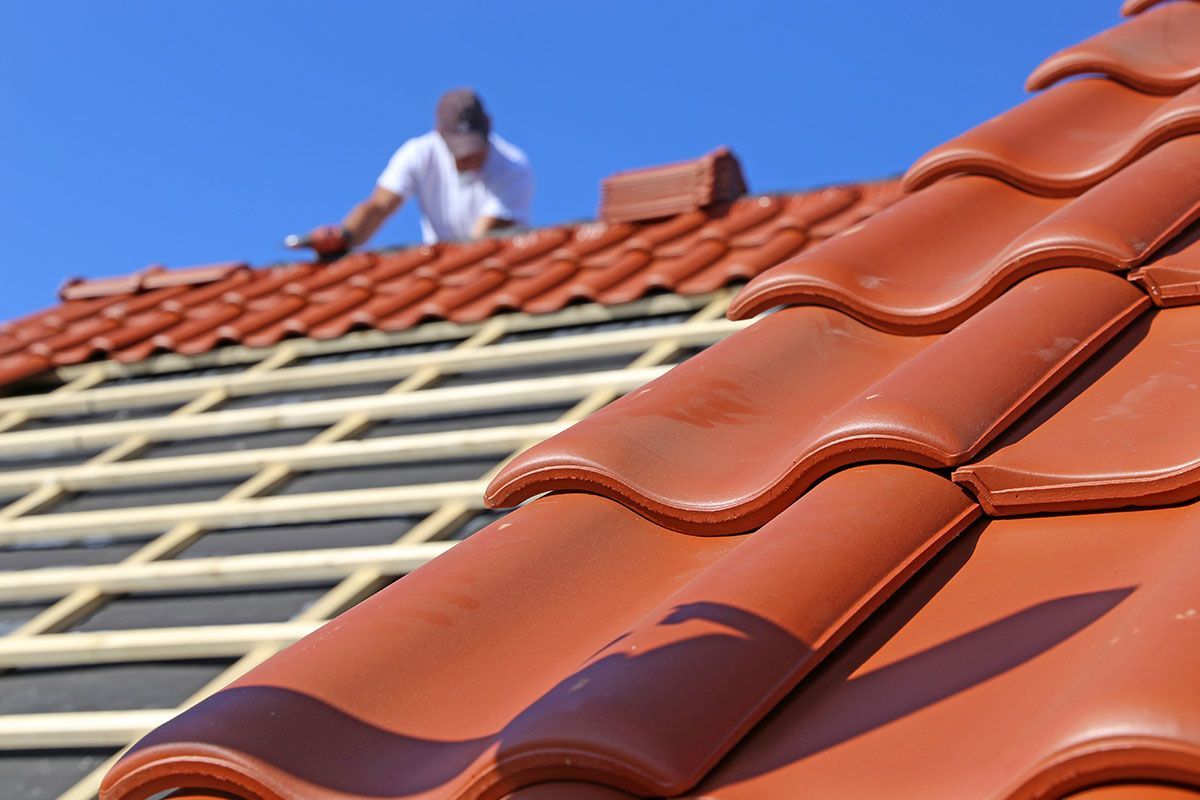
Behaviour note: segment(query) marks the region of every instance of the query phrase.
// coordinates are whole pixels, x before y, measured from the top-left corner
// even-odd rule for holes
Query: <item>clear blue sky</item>
[[[926,149],[1022,100],[1024,77],[1046,54],[1118,22],[1117,0],[1052,0],[861,2],[625,2],[585,3],[337,2],[54,2],[6,3],[0,11],[6,46],[0,50],[0,163],[4,290],[0,295],[0,319],[50,304],[64,276],[124,274],[154,262],[177,266],[236,259],[262,265],[288,258],[278,242],[285,234],[336,220],[368,190],[393,150],[408,137],[430,130],[433,106],[442,89],[473,84],[486,100],[498,132],[527,151],[537,172],[536,224],[594,216],[600,178],[616,170],[697,156],[723,143],[739,154],[753,191],[771,191],[900,172]],[[416,212],[408,207],[379,233],[376,245],[417,240]]]

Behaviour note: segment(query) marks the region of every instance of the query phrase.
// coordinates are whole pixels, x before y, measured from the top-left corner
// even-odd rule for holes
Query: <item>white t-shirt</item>
[[[534,186],[532,169],[524,152],[493,133],[489,135],[489,152],[481,170],[459,173],[453,156],[440,135],[435,131],[409,140],[396,151],[377,181],[377,185],[405,199],[416,197],[422,216],[421,223],[424,243],[468,239],[477,218],[487,216],[510,220],[519,225],[529,225]]]

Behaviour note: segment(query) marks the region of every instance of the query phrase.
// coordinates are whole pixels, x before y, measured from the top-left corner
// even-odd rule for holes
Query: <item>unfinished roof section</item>
[[[69,281],[62,290],[63,304],[9,323],[0,328],[0,385],[57,367],[103,358],[135,363],[158,353],[201,354],[228,345],[267,347],[294,336],[329,340],[357,330],[401,331],[438,319],[469,325],[506,312],[549,313],[575,303],[619,304],[664,291],[693,296],[746,280],[882,208],[900,195],[895,182],[848,185],[792,195],[752,197],[709,205],[645,223],[593,223],[545,229],[469,243],[449,243],[388,252],[356,253],[329,264],[295,263],[258,270],[236,263],[173,270],[154,267],[127,277]]]
[[[481,507],[485,482],[505,460],[746,325],[722,318],[736,283],[853,225],[896,199],[897,186],[886,182],[748,199],[643,225],[588,225],[478,243],[354,255],[326,267],[290,265],[258,271],[238,262],[172,271],[157,267],[114,279],[68,281],[61,306],[9,326],[8,331],[31,340],[11,358],[52,361],[60,384],[30,382],[0,400],[0,626],[0,783],[22,793],[84,800],[94,794],[116,751],[356,602],[471,536],[500,516]],[[387,331],[365,314],[397,314],[432,282],[459,292],[445,301],[448,319],[392,321]],[[117,359],[66,363],[88,354],[120,354]]]
[[[390,334],[365,332],[330,341],[290,340],[239,366],[179,370],[188,360],[176,356],[134,365],[104,362],[79,366],[72,381],[54,392],[0,398],[0,494],[7,503],[0,515],[0,685],[0,782],[28,796],[92,797],[112,753],[382,586],[452,548],[497,517],[481,507],[485,478],[517,450],[544,438],[741,327],[721,317],[732,291],[686,297],[668,294],[618,306],[577,305],[549,315],[506,315],[480,325],[435,324]]]

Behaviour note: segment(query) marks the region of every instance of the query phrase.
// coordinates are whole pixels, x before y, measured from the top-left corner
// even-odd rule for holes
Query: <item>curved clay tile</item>
[[[63,332],[52,335],[45,339],[28,344],[24,349],[27,353],[57,361],[59,354],[79,348],[95,336],[112,331],[119,327],[121,321],[111,317],[95,316],[70,327]],[[79,360],[85,360],[86,355]]]
[[[374,297],[361,306],[329,321],[313,327],[310,331],[310,335],[319,339],[337,338],[357,328],[376,328],[381,320],[405,309],[434,293],[438,288],[437,282],[431,278],[423,276],[415,276],[410,279],[402,279],[397,282],[399,288],[385,292],[377,292]]]
[[[607,778],[606,783],[646,796],[674,795],[695,785],[767,712],[892,593],[978,515],[978,507],[938,475],[912,467],[871,464],[832,475],[706,571],[668,597],[615,642],[602,649],[505,728],[494,759],[496,772],[510,776],[517,765],[552,757],[566,763],[554,777]]]
[[[1200,223],[1194,224],[1175,239],[1152,260],[1130,274],[1129,278],[1147,291],[1158,306],[1169,307],[1200,303]]]
[[[647,225],[638,229],[634,235],[622,241],[610,258],[601,265],[585,265],[572,280],[528,302],[524,310],[529,313],[546,313],[558,310],[572,302],[582,301],[605,302],[606,292],[636,274],[650,263],[658,247],[698,229],[708,221],[709,215],[702,211],[691,211],[663,222]]]
[[[504,247],[504,240],[497,238],[491,238],[468,242],[456,242],[454,246],[443,249],[437,258],[420,268],[431,277],[441,278],[470,267],[489,257],[493,256]]]
[[[1171,504],[1200,498],[1200,326],[1200,306],[1161,311],[1132,325],[1103,356],[1071,379],[1062,390],[1070,398],[1038,412],[1007,435],[984,458],[956,470],[954,478],[974,491],[989,513],[1005,515]]]
[[[43,372],[54,366],[47,357],[24,353],[0,357],[0,385],[7,385]]]
[[[1173,139],[1074,200],[1034,196],[1003,182],[981,176],[957,176],[907,197],[865,223],[764,273],[746,286],[730,306],[729,317],[743,320],[779,304],[816,303],[838,308],[871,324],[888,330],[922,333],[948,330],[1021,278],[1045,269],[1067,265],[1122,270],[1137,265],[1200,214],[1200,135]]]
[[[307,304],[307,299],[304,295],[290,293],[273,298],[270,304],[243,314],[218,328],[215,333],[218,342],[241,343],[251,334],[261,331],[300,312]],[[283,331],[276,327],[274,328],[282,337]]]
[[[1067,77],[1091,73],[1099,73],[1143,91],[1161,93],[1176,93],[1200,82],[1200,3],[1182,2],[1155,9],[1053,55],[1036,68],[1027,81],[1026,87],[1031,91],[1045,88]]]
[[[201,353],[208,347],[195,341],[206,335],[242,314],[242,308],[234,304],[223,304],[214,307],[191,313],[175,325],[145,340],[132,344],[113,354],[114,358],[126,363],[134,362],[150,356],[157,352],[177,352],[185,354],[194,349]]]
[[[1144,94],[1114,81],[1087,78],[1058,85],[923,155],[904,176],[906,189],[917,189],[954,173],[979,173],[1001,178],[1034,192],[1055,195],[1077,194],[1104,179],[1165,140],[1200,131],[1200,85],[1173,97]]]
[[[445,556],[253,673],[142,741],[109,778],[105,799],[137,797],[154,777],[276,798],[378,797],[487,798],[545,781],[586,781],[642,795],[674,794],[692,787],[800,680],[978,514],[978,508],[948,480],[920,469],[876,464],[834,475],[761,531],[744,537],[690,537],[664,531],[608,501],[584,495],[546,497],[488,528]],[[795,591],[778,592],[780,582],[791,583]],[[451,683],[461,673],[469,685]]]
[[[783,209],[784,203],[776,198],[763,197],[751,202],[738,203],[726,215],[712,220],[687,240],[659,251],[647,266],[631,278],[607,291],[603,297],[606,303],[621,303],[636,300],[652,290],[671,291],[684,281],[704,271],[729,251],[732,239],[776,218]]]
[[[1165,0],[1123,0],[1121,8],[1122,15],[1131,16],[1141,13]]]
[[[803,228],[781,219],[771,232],[761,235],[752,246],[732,247],[723,255],[700,271],[675,284],[675,291],[684,294],[696,294],[710,292],[733,283],[747,281],[798,252],[808,241]]]
[[[461,796],[470,784],[472,764],[486,768],[501,730],[591,656],[633,628],[645,614],[748,537],[690,537],[667,531],[607,500],[587,495],[561,495],[538,500],[480,531],[449,552],[355,607],[324,628],[143,739],[107,777],[101,795],[108,800],[139,800],[155,793],[157,784],[226,790],[256,800],[402,797],[425,800]]]
[[[754,800],[797,797],[1033,800],[1068,797],[1085,787],[1114,782],[1160,782],[1200,789],[1200,697],[1194,678],[1200,671],[1200,547],[1196,547],[1200,505],[1151,510],[995,520],[964,533],[873,617],[738,746],[688,797],[692,800]]]
[[[130,320],[126,320],[120,328],[92,338],[90,343],[99,352],[110,354],[132,344],[146,340],[177,324],[181,318],[180,313],[160,310],[150,312]]]
[[[371,296],[370,291],[362,287],[349,286],[326,292],[322,298],[310,298],[307,304],[280,320],[245,337],[242,342],[249,347],[260,347],[274,345],[286,337],[307,336],[314,329],[363,305]]]
[[[568,242],[572,237],[572,229],[564,227],[557,227],[536,230],[500,238],[506,244],[497,256],[509,267],[525,264],[548,255]]]
[[[436,246],[424,245],[395,253],[380,253],[375,265],[364,273],[351,278],[351,282],[369,287],[396,279],[428,264],[435,259],[439,251]]]
[[[962,175],[909,196],[869,220],[751,280],[730,305],[729,316],[734,319],[750,318],[776,305],[810,303],[838,308],[874,326],[900,332],[920,333],[948,330],[989,297],[1005,288],[1002,267],[997,258],[1014,239],[1065,206],[1068,201],[1034,196],[995,179]]]
[[[167,300],[160,305],[164,310],[181,312],[191,316],[208,314],[229,304],[226,295],[235,295],[237,289],[252,281],[254,277],[253,271],[235,271],[224,279],[199,287],[191,287],[184,293]]]
[[[221,297],[222,301],[245,306],[256,300],[265,299],[269,301],[276,295],[286,292],[292,284],[313,273],[317,268],[311,264],[298,263],[263,269],[251,275],[250,279],[225,292]]]
[[[459,308],[455,312],[455,320],[466,323],[482,321],[498,313],[520,311],[529,300],[569,281],[578,271],[577,261],[573,258],[559,257],[534,273],[513,278],[497,291]]]
[[[838,312],[811,306],[785,309],[728,338],[564,432],[524,452],[502,469],[484,494],[489,506],[511,506],[546,490],[585,490],[611,497],[669,527],[707,535],[746,530],[770,520],[823,474],[848,464],[872,460],[896,460],[927,466],[953,466],[966,460],[1149,305],[1149,299],[1123,279],[1094,270],[1072,269],[1040,273],[1022,282],[958,328],[942,337],[895,336],[871,329]]]
[[[470,280],[459,285],[442,285],[418,304],[407,308],[400,312],[380,319],[378,326],[383,330],[403,330],[423,321],[439,319],[461,321],[455,313],[457,309],[479,299],[502,286],[508,281],[509,273],[502,265],[486,265],[483,269]]]

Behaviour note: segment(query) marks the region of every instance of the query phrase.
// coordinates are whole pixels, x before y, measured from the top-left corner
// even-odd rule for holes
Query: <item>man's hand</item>
[[[514,226],[514,222],[511,220],[484,215],[479,217],[473,226],[471,233],[471,238],[476,239],[480,238],[491,232],[506,229]]]
[[[309,233],[302,236],[296,235],[290,235],[284,239],[285,246],[294,249],[311,248],[324,260],[328,260],[342,256],[348,252],[352,244],[350,235],[343,227],[334,225],[325,225],[314,229]]]
[[[341,256],[348,252],[352,246],[351,238],[346,229],[339,225],[325,225],[314,229],[307,236],[308,246],[321,256],[329,258]]]
[[[353,208],[341,225],[325,225],[316,228],[303,237],[291,236],[284,243],[289,247],[296,248],[307,247],[312,249],[324,260],[330,260],[344,255],[354,246],[364,244],[382,224],[402,203],[402,198],[377,186],[371,196]]]

